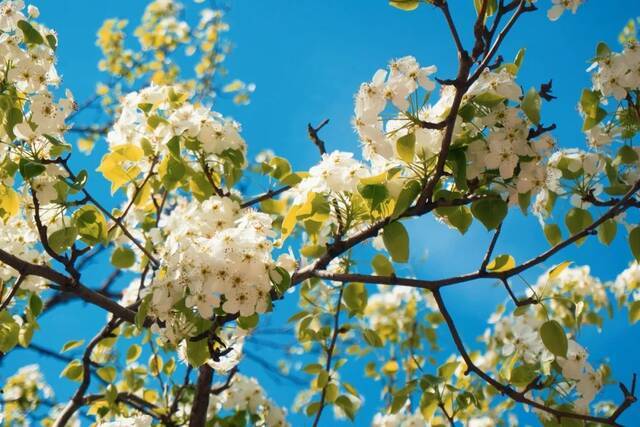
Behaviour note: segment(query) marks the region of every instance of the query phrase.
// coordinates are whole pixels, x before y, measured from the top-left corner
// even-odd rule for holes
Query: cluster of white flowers
[[[48,260],[48,256],[36,249],[39,242],[39,237],[33,223],[26,220],[22,215],[11,217],[6,223],[0,220],[0,248],[25,261],[40,265],[45,264]],[[23,281],[21,285],[22,289],[33,291],[37,291],[43,289],[46,284],[45,280],[34,275],[29,275]],[[17,278],[17,271],[13,268],[0,262],[0,282],[7,282],[13,278]]]
[[[354,125],[363,144],[363,150],[365,158],[377,162],[384,163],[385,159],[393,159],[398,157],[394,142],[400,137],[415,129],[416,151],[420,154],[437,152],[441,140],[440,132],[423,129],[414,122],[421,120],[429,120],[436,117],[427,110],[418,111],[423,105],[412,105],[412,96],[420,87],[427,91],[432,91],[435,87],[435,83],[428,77],[437,71],[436,66],[421,67],[414,57],[408,56],[392,61],[389,65],[389,71],[381,69],[375,73],[371,82],[362,84],[355,98],[355,112]],[[383,120],[382,115],[388,107],[389,101],[398,112],[396,119],[387,121]],[[410,109],[416,110],[411,113]]]
[[[361,179],[369,175],[368,169],[359,161],[353,158],[353,153],[349,153],[340,151],[334,151],[328,154],[323,154],[321,162],[309,169],[309,175],[300,182],[296,186],[291,193],[294,198],[293,204],[300,204],[306,202],[307,198],[310,193],[326,193],[331,192],[336,193],[351,192],[355,192]]]
[[[221,198],[216,196],[201,202],[180,200],[168,216],[161,220],[160,229],[170,231],[160,250],[163,263],[149,289],[151,296],[151,313],[163,320],[170,320],[165,331],[167,337],[177,339],[184,338],[179,332],[184,325],[175,321],[173,308],[176,303],[184,298],[186,306],[196,310],[204,318],[211,318],[215,309],[220,307],[227,313],[239,313],[244,316],[265,312],[269,305],[269,293],[271,289],[270,272],[275,265],[271,255],[272,243],[270,239],[275,235],[271,227],[271,219],[268,215],[251,210],[241,210],[238,203],[229,198]]]
[[[553,0],[553,6],[548,10],[547,14],[548,18],[552,21],[559,19],[566,9],[575,14],[579,6],[581,6],[584,2],[584,0]]]
[[[546,165],[546,175],[542,190],[538,193],[533,205],[533,211],[542,221],[551,214],[547,209],[547,205],[550,196],[549,191],[561,196],[571,192],[570,185],[563,182],[564,179],[569,180],[579,176],[581,182],[587,183],[590,191],[595,197],[603,192],[603,186],[599,182],[599,176],[604,172],[606,163],[602,155],[598,153],[585,151],[577,149],[558,150],[550,156]],[[586,208],[590,207],[590,203],[584,200],[582,193],[572,192],[570,201],[574,207]],[[623,174],[622,178],[626,181],[632,182],[633,177],[630,170],[628,174]]]
[[[253,415],[257,415],[259,418],[254,425],[264,427],[283,427],[289,425],[286,419],[286,411],[267,397],[264,390],[260,385],[255,378],[248,377],[237,373],[233,378],[231,383],[231,387],[225,390],[221,393],[212,397],[209,410],[216,414],[226,410],[239,412],[240,411],[246,411]]]
[[[640,264],[633,262],[630,266],[619,274],[616,278],[612,286],[612,289],[616,297],[620,301],[626,301],[629,296],[632,301],[636,301],[640,300]]]
[[[621,101],[631,92],[637,89],[640,85],[640,44],[637,40],[627,41],[622,52],[612,52],[604,45],[600,45],[598,49],[598,57],[589,69],[592,73],[593,90],[600,93],[604,98],[600,101],[602,105],[607,105],[607,98],[613,96],[616,101]],[[586,131],[587,140],[590,146],[597,149],[606,148],[613,140],[623,140],[623,126],[618,126],[614,120],[607,120],[599,123]],[[638,173],[634,170],[633,178],[637,179]],[[580,104],[582,114],[587,115],[582,106]]]
[[[152,418],[148,415],[139,415],[141,416],[125,417],[120,417],[110,422],[100,423],[99,426],[102,427],[151,427],[152,423]]]
[[[116,147],[131,143],[142,149],[150,148],[154,154],[169,154],[168,142],[177,135],[197,144],[208,155],[219,155],[229,148],[245,152],[247,147],[239,132],[239,124],[205,108],[184,101],[185,97],[177,88],[153,85],[138,92],[132,92],[126,95],[121,102],[122,110],[116,122],[106,137],[112,150]]]
[[[155,0],[147,5],[143,18],[143,23],[141,27],[137,29],[135,33],[139,40],[143,50],[149,50],[157,48],[161,45],[170,49],[175,49],[175,46],[189,38],[190,29],[188,23],[177,18],[183,8],[182,4],[178,2],[170,0]]]
[[[423,296],[419,290],[415,288],[392,286],[378,286],[378,292],[369,296],[365,310],[365,318],[369,328],[378,331],[399,331],[415,321],[415,317],[411,315],[417,310],[417,304],[424,300]]]
[[[2,389],[2,410],[0,410],[0,424],[5,425],[13,425],[16,421],[20,426],[19,420],[37,407],[39,400],[52,398],[54,394],[52,389],[45,381],[39,365],[33,364],[22,367],[13,375],[8,377]]]
[[[60,138],[67,127],[65,120],[77,107],[70,92],[66,90],[66,98],[56,102],[49,90],[49,86],[58,86],[60,78],[56,70],[54,49],[51,45],[57,43],[57,36],[53,31],[32,21],[28,23],[28,18],[23,14],[24,2],[20,0],[5,1],[0,5],[0,56],[2,63],[0,70],[0,79],[15,87],[26,101],[25,105],[24,120],[19,120],[11,130],[17,138],[28,144],[28,151],[41,157],[47,156],[52,144],[45,136]],[[39,34],[40,42],[34,42],[33,35],[29,34],[30,39],[18,25],[21,21]],[[0,139],[6,142],[9,136],[5,125],[0,130]],[[32,17],[38,16],[37,9],[30,5],[28,14]],[[0,144],[0,157],[8,148],[9,144]]]
[[[557,362],[562,369],[562,373],[565,379],[572,381],[579,398],[572,402],[576,411],[582,413],[589,413],[589,406],[603,386],[603,380],[601,372],[594,370],[592,366],[587,362],[588,355],[585,349],[573,340],[569,340],[568,350],[566,358],[558,357]]]
[[[421,413],[417,411],[413,413],[406,411],[400,411],[394,414],[387,414],[377,413],[375,414],[371,424],[372,427],[425,427],[428,425],[425,421]]]
[[[572,339],[568,339],[568,351],[566,357],[556,357],[545,347],[540,334],[540,328],[544,322],[543,318],[536,316],[534,309],[529,309],[517,315],[511,314],[507,316],[493,315],[491,321],[495,323],[492,331],[484,334],[485,341],[492,341],[504,357],[516,356],[525,363],[539,366],[555,360],[561,368],[563,377],[565,381],[562,385],[566,393],[576,391],[577,397],[573,402],[575,410],[586,414],[589,410],[589,405],[603,385],[602,372],[593,369],[587,360],[588,355],[585,349]],[[577,295],[590,296],[594,301],[607,300],[603,285],[598,281],[590,276],[588,267],[565,269],[551,285],[561,291],[569,289]],[[538,291],[548,286],[548,279],[545,275],[536,286]],[[551,310],[561,307],[552,305]]]
[[[598,57],[590,69],[594,71],[592,77],[594,90],[599,90],[605,97],[613,96],[618,102],[627,96],[628,91],[636,89],[640,86],[640,43],[636,41],[631,41],[626,44],[622,52],[612,52],[604,54]]]
[[[49,385],[45,382],[44,377],[38,364],[32,364],[19,368],[15,374],[8,378],[3,388],[3,397],[5,401],[17,400],[25,395],[25,390],[41,391],[44,398],[49,398],[53,397],[53,392]]]
[[[540,276],[537,283],[532,287],[539,296],[544,292],[544,296],[551,295],[570,295],[571,300],[577,300],[584,301],[588,299],[592,301],[594,307],[605,307],[608,303],[608,299],[605,286],[598,278],[593,277],[590,273],[590,267],[587,265],[568,268],[561,271],[557,276],[550,280],[548,273]],[[554,300],[547,302],[558,316],[562,317],[558,310],[566,309],[565,304],[560,304]]]
[[[510,356],[516,353],[520,356],[523,361],[530,364],[537,364],[552,361],[555,357],[545,347],[540,337],[539,330],[544,321],[536,316],[533,310],[527,310],[524,314],[517,316],[511,315],[499,318],[496,322],[493,329],[492,338],[501,344],[501,351],[503,356]]]

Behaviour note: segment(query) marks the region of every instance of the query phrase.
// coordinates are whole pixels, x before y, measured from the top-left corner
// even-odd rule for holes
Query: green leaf
[[[540,327],[540,335],[544,345],[553,354],[560,357],[567,358],[568,342],[563,328],[556,320],[548,320]]]
[[[5,114],[5,130],[11,139],[15,139],[15,135],[13,131],[14,126],[22,122],[23,120],[23,114],[21,110],[12,106]]]
[[[259,320],[259,316],[256,312],[250,316],[243,317],[239,317],[237,321],[238,322],[238,326],[243,329],[246,330],[254,329],[258,324]]]
[[[65,377],[73,381],[80,382],[82,378],[83,374],[83,368],[82,364],[80,360],[75,359],[68,363],[61,373],[59,377]]]
[[[303,369],[303,371],[309,374],[314,375],[315,375],[324,370],[324,368],[321,364],[317,363],[307,364]]]
[[[47,169],[44,165],[38,162],[21,158],[19,162],[19,169],[20,173],[24,179],[30,179],[35,177],[43,173]]]
[[[73,349],[81,346],[84,342],[84,340],[73,340],[65,343],[62,348],[60,352],[63,353],[69,351]]]
[[[288,290],[291,285],[291,278],[288,272],[284,269],[280,267],[276,267],[269,272],[270,279],[275,286],[279,293],[282,295]]]
[[[640,226],[639,226],[632,229],[629,233],[628,239],[631,250],[636,260],[640,260]]]
[[[473,216],[483,223],[488,230],[496,229],[504,219],[506,217],[508,210],[508,204],[500,198],[491,198],[489,199],[482,199],[477,201],[472,204],[471,209]]]
[[[454,179],[457,189],[466,191],[468,188],[466,177],[467,173],[467,160],[465,152],[462,150],[450,150],[447,160],[451,163]]]
[[[421,184],[416,180],[411,180],[406,183],[398,196],[394,210],[391,216],[393,220],[394,219],[398,218],[401,214],[409,208],[413,202],[418,196],[421,190]]]
[[[388,190],[384,184],[369,184],[358,186],[358,190],[362,196],[368,201],[369,206],[371,210],[377,210],[388,197]]]
[[[514,60],[514,64],[515,64],[518,70],[519,70],[522,65],[526,53],[526,49],[525,48],[521,48],[518,52]]]
[[[540,118],[541,100],[540,96],[535,88],[531,88],[525,95],[521,103],[521,108],[532,123],[536,124],[540,124]]]
[[[134,265],[135,261],[135,254],[131,248],[121,246],[114,249],[110,259],[111,264],[117,268],[125,269],[129,268]]]
[[[620,159],[621,164],[633,164],[637,163],[639,158],[638,154],[631,146],[627,145],[622,145],[619,149],[617,154],[617,158]]]
[[[614,220],[610,219],[602,223],[598,228],[598,238],[601,243],[605,245],[610,245],[615,238],[617,231],[617,224]]]
[[[381,254],[377,254],[372,258],[371,264],[376,274],[382,276],[391,276],[394,272],[392,264],[387,257]]]
[[[110,366],[106,366],[104,367],[98,368],[96,372],[99,377],[105,381],[105,382],[110,383],[114,382],[116,378],[116,370],[114,367]]]
[[[599,42],[597,45],[596,50],[596,56],[599,58],[604,58],[610,55],[611,55],[611,51],[607,44],[603,42]]]
[[[487,270],[496,272],[500,272],[507,271],[512,269],[516,266],[515,259],[511,255],[503,254],[498,256],[490,262],[487,266]]]
[[[605,118],[607,114],[606,110],[602,109],[600,105],[601,92],[597,91],[592,91],[588,89],[584,89],[581,96],[580,103],[580,107],[585,116],[585,119],[583,127],[583,131],[591,129]]]
[[[46,39],[51,49],[55,51],[57,48],[57,40],[55,36],[51,34],[47,34],[49,35],[46,35]]]
[[[408,262],[409,256],[409,236],[404,226],[399,221],[394,221],[383,228],[383,241],[386,248],[394,262],[403,263]]]
[[[544,233],[547,240],[552,246],[554,246],[562,241],[562,236],[561,231],[558,225],[553,223],[549,223],[544,225]]]
[[[634,324],[640,320],[640,300],[637,300],[632,303],[629,308],[629,323]]]
[[[416,140],[415,135],[413,132],[398,138],[396,144],[396,148],[398,155],[404,162],[409,163],[413,162],[415,151],[415,144]]]
[[[453,362],[449,362],[444,364],[439,367],[438,368],[438,376],[444,378],[445,380],[449,380],[459,365],[459,362],[455,361]]]
[[[207,338],[196,341],[192,341],[189,339],[186,340],[187,344],[187,359],[190,365],[194,367],[198,367],[204,364],[209,357],[209,351],[207,345]]]
[[[291,172],[291,166],[288,160],[284,159],[285,158],[275,156],[269,161],[268,165],[272,169],[269,171],[269,175],[279,180],[283,178],[288,176]]]
[[[139,306],[134,319],[135,324],[138,329],[142,329],[145,320],[150,307],[151,301],[151,297],[149,296],[144,298]]]
[[[79,236],[83,242],[91,246],[107,241],[108,227],[106,220],[101,212],[97,208],[92,205],[86,205],[76,211],[73,215]]]
[[[317,387],[320,388],[324,388],[327,384],[329,380],[329,374],[326,370],[322,370],[317,374],[316,383]]]
[[[43,44],[44,40],[41,34],[28,22],[24,20],[20,20],[17,24],[18,28],[22,31],[24,36],[23,39],[25,43],[30,44]]]
[[[349,419],[352,421],[355,419],[355,408],[353,403],[346,395],[341,395],[335,400],[335,404],[342,409]]]
[[[11,350],[18,344],[20,331],[20,327],[7,310],[3,310],[0,314],[0,353],[7,353]]]
[[[74,244],[75,241],[78,234],[78,230],[75,226],[72,226],[63,228],[52,233],[48,238],[48,242],[51,249],[58,254],[61,254]]]
[[[416,9],[419,5],[419,0],[390,0],[389,3],[392,6],[398,9],[406,11],[411,11]]]
[[[132,344],[127,351],[126,355],[126,359],[127,363],[129,363],[133,362],[138,359],[141,354],[142,350],[140,346],[141,345],[136,344]]]
[[[88,175],[87,171],[83,169],[76,176],[74,182],[70,184],[70,187],[74,189],[79,191],[83,189],[86,184],[88,180]]]
[[[344,289],[343,296],[344,301],[349,310],[351,314],[362,314],[366,307],[368,299],[368,293],[366,288],[363,283],[349,283]]]
[[[565,215],[565,223],[571,234],[574,235],[582,231],[593,223],[592,216],[590,212],[584,209],[580,208],[573,208]],[[584,242],[584,238],[577,240],[576,244],[579,245]]]
[[[180,136],[175,135],[177,136],[172,137],[167,143],[167,147],[169,151],[170,154],[175,158],[179,160],[180,158]]]
[[[43,304],[42,300],[36,293],[32,293],[29,299],[29,308],[31,312],[31,314],[35,317],[39,316],[41,313],[43,308]]]
[[[373,347],[383,347],[383,342],[377,332],[371,329],[365,329],[362,331],[363,337],[366,343]]]

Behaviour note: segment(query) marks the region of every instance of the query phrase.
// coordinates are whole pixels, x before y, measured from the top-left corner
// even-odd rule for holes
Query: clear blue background
[[[307,140],[306,124],[332,119],[321,133],[329,148],[359,152],[358,141],[350,124],[353,108],[353,96],[362,81],[366,81],[392,58],[412,54],[424,65],[437,64],[440,78],[454,77],[457,63],[454,48],[440,13],[429,6],[410,14],[390,8],[384,0],[230,0],[230,37],[237,48],[226,62],[232,76],[256,83],[257,89],[249,106],[239,107],[222,99],[215,109],[240,121],[252,155],[267,147],[290,159],[296,169],[305,169],[317,161],[317,152]],[[635,0],[588,1],[575,16],[566,12],[558,22],[550,23],[544,15],[551,1],[539,0],[540,12],[524,15],[503,46],[501,53],[509,61],[521,46],[528,49],[519,81],[526,88],[552,79],[556,101],[543,105],[543,122],[557,122],[556,136],[562,147],[585,146],[576,105],[581,89],[591,84],[586,69],[597,42],[603,40],[617,48],[617,34],[629,18],[640,15],[640,3]],[[108,1],[57,0],[35,2],[41,11],[41,21],[59,31],[59,70],[63,76],[63,86],[71,89],[80,101],[92,95],[98,75],[99,51],[95,45],[95,34],[104,19],[112,17],[127,18],[133,28],[144,10],[145,2],[116,0]],[[463,237],[430,219],[412,222],[412,264],[403,273],[431,279],[473,271],[479,264],[491,235],[476,225]],[[615,320],[605,322],[603,333],[587,330],[580,340],[589,347],[592,362],[609,360],[617,379],[628,382],[639,362],[640,326],[628,327],[625,313],[620,313]],[[470,347],[485,329],[487,317],[498,303],[506,301],[503,289],[490,282],[475,282],[447,290],[445,295]],[[43,329],[37,333],[34,342],[56,350],[67,340],[92,337],[98,329],[105,314],[79,302],[57,309],[42,319]],[[526,276],[531,280],[555,263],[568,259],[592,266],[592,273],[603,280],[612,280],[632,259],[624,239],[620,237],[605,251],[593,238],[580,248],[572,247]],[[521,262],[548,248],[535,219],[513,212],[507,222],[496,252],[513,254]],[[57,377],[64,364],[27,351],[17,350],[2,361],[0,377],[10,376],[19,366],[39,362],[61,400],[68,398],[77,384]],[[355,425],[368,425],[373,414],[380,408],[378,385],[360,379],[363,367],[353,360],[341,372],[361,390],[366,390],[364,406]],[[297,388],[285,381],[277,383],[256,360],[248,360],[242,371],[259,377],[273,399],[282,405],[290,405]],[[470,30],[474,14],[471,0],[452,2],[452,12],[467,46],[471,41]],[[267,323],[269,328],[280,328],[294,308],[296,296],[291,294]],[[247,349],[273,362],[282,354],[272,346],[259,345],[257,341]],[[103,149],[99,146],[91,157],[75,156],[75,165],[91,170],[96,167]],[[98,286],[107,269],[100,263],[83,276],[88,285]],[[112,207],[117,203],[108,199],[108,184],[94,177],[90,188]],[[640,405],[634,406],[624,417],[628,425],[637,425]],[[444,356],[452,349],[446,330],[440,333]],[[296,413],[290,417],[293,425],[309,425],[307,418]],[[605,394],[618,401],[620,393],[614,385]],[[327,411],[321,424],[334,425]],[[261,335],[262,339],[277,340],[282,336]],[[192,3],[187,1],[187,15],[193,16]],[[258,193],[263,186],[253,183],[252,188]]]

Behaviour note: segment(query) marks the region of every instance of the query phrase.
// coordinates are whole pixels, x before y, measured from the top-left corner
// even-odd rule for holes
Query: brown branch
[[[480,273],[486,271],[486,268],[491,259],[492,254],[494,250],[502,228],[502,221],[496,229],[486,253],[479,269]]]
[[[307,127],[309,137],[314,144],[316,145],[321,155],[326,154],[326,149],[324,141],[319,138],[318,133],[321,129],[329,123],[329,119],[327,118],[315,128],[309,123]]]
[[[210,393],[210,389],[213,376],[213,369],[206,363],[200,367],[197,382],[192,409],[189,421],[189,427],[203,427],[205,426]]]
[[[6,308],[7,308],[13,298],[16,294],[26,277],[25,275],[20,274],[16,281],[15,282],[7,297],[0,305],[0,312],[1,312]],[[0,298],[2,297],[2,293],[0,293]]]
[[[230,371],[225,381],[221,386],[214,388],[210,389],[210,393],[214,395],[218,395],[231,387],[231,382],[238,370],[237,367],[233,367]]]
[[[129,231],[124,224],[100,203],[84,188],[81,191],[88,200],[101,211],[120,228],[125,235],[149,260],[155,268],[159,267],[160,263]],[[75,181],[75,176],[65,160],[60,162],[67,172],[70,178]]]
[[[121,324],[121,319],[112,318],[91,341],[87,346],[84,352],[82,359],[83,374],[81,382],[72,398],[58,416],[52,427],[64,427],[76,411],[85,404],[85,394],[90,384],[91,374],[91,357],[94,349],[102,340],[111,336],[113,331]]]
[[[327,383],[323,387],[319,403],[319,407],[312,425],[313,427],[317,427],[324,408],[325,407],[326,393],[327,386],[331,380],[331,371],[333,355],[337,341],[337,338],[340,332],[339,322],[342,305],[342,299],[344,288],[344,283],[340,288],[335,310],[334,319],[333,331],[330,344],[326,350],[326,359],[325,370],[329,376]]]
[[[246,201],[241,204],[241,208],[245,208],[250,207],[254,205],[263,201],[271,199],[280,194],[290,189],[292,187],[287,185],[274,190],[270,190],[260,195],[250,199]]]

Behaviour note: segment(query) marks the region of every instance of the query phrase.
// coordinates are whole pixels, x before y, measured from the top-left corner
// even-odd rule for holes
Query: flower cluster
[[[321,162],[309,169],[309,175],[296,185],[293,191],[291,192],[294,197],[293,204],[300,204],[306,202],[310,193],[334,193],[338,194],[344,192],[351,193],[356,191],[361,179],[369,175],[367,168],[359,161],[353,158],[353,153],[349,153],[340,151],[334,151],[328,154],[323,154]]]
[[[265,395],[265,391],[260,385],[255,378],[247,377],[240,374],[236,374],[231,383],[231,387],[225,390],[221,393],[212,397],[212,403],[209,410],[214,410],[216,414],[229,410],[237,412],[246,411],[250,414],[257,417],[254,425],[264,427],[283,427],[289,425],[286,420],[286,414],[285,410],[277,405]]]
[[[151,427],[152,423],[152,418],[148,415],[139,415],[141,416],[127,417],[120,417],[115,420],[110,422],[100,423],[98,427]]]
[[[587,362],[588,355],[585,349],[573,340],[569,340],[568,352],[566,358],[558,357],[557,362],[561,368],[562,374],[566,380],[572,381],[575,390],[579,397],[573,401],[574,409],[580,413],[589,413],[589,406],[603,386],[603,380],[601,372],[594,370],[592,366]]]
[[[422,302],[424,297],[417,289],[405,287],[388,287],[378,286],[378,292],[372,295],[368,298],[367,305],[364,312],[367,325],[370,329],[377,331],[383,340],[389,339],[395,341],[399,339],[399,334],[411,329],[411,325],[415,322],[415,316],[418,309],[418,304]]]
[[[122,108],[117,120],[107,135],[110,151],[103,159],[99,169],[111,182],[114,190],[137,177],[140,173],[149,171],[154,162],[161,160],[159,168],[162,177],[176,181],[184,176],[186,167],[183,160],[191,159],[205,169],[205,173],[217,172],[221,175],[225,172],[220,156],[231,151],[237,153],[233,158],[236,166],[243,167],[246,145],[239,133],[239,125],[235,122],[224,118],[219,114],[186,101],[187,95],[175,87],[152,85],[140,91],[130,93],[121,100]]]
[[[354,125],[362,141],[365,158],[375,161],[383,162],[387,159],[397,158],[396,140],[416,128],[416,142],[417,150],[430,153],[437,152],[441,138],[440,133],[421,129],[419,125],[420,120],[431,120],[437,115],[424,112],[419,118],[418,111],[421,106],[416,103],[418,89],[422,88],[427,91],[432,91],[436,86],[429,76],[437,71],[436,66],[421,67],[414,57],[408,56],[392,61],[389,65],[389,71],[381,69],[375,73],[371,82],[362,84],[355,98],[355,112]],[[383,120],[382,115],[388,107],[389,102],[398,112],[398,117],[388,121]]]
[[[612,96],[619,102],[627,96],[628,91],[633,90],[640,86],[640,44],[636,41],[630,41],[625,46],[621,53],[612,52],[607,48],[603,48],[596,59],[590,70],[593,70],[592,80],[594,89],[600,91],[604,97]]]
[[[11,218],[6,222],[0,220],[0,248],[27,262],[41,265],[47,262],[47,256],[38,250],[39,237],[33,223],[29,222],[22,216],[18,215]],[[46,281],[38,276],[30,275],[25,277],[20,287],[25,290],[36,291],[43,289],[46,285]],[[14,269],[0,262],[0,283],[7,283],[13,278],[17,278],[17,271]]]
[[[2,2],[0,6],[0,55],[2,62],[0,69],[0,78],[3,82],[2,89],[6,101],[15,102],[5,114],[7,125],[0,128],[0,139],[6,144],[0,144],[0,158],[9,149],[10,145],[5,143],[15,139],[25,142],[19,154],[29,153],[31,157],[40,158],[49,157],[55,140],[57,145],[67,127],[65,120],[74,110],[76,106],[70,91],[66,91],[66,98],[56,102],[49,89],[59,84],[60,78],[55,67],[55,49],[57,42],[56,34],[45,27],[28,20],[23,13],[24,3],[20,0]],[[37,16],[37,9],[29,7],[29,15]],[[8,104],[4,102],[3,109]]]
[[[153,85],[138,92],[133,92],[126,95],[122,101],[122,110],[119,117],[107,137],[110,147],[128,143],[132,143],[144,149],[146,144],[150,144],[154,152],[166,153],[169,149],[166,144],[175,136],[183,136],[188,139],[198,141],[207,154],[219,154],[228,149],[246,150],[245,143],[238,133],[239,125],[232,121],[226,120],[219,114],[184,101],[185,96],[170,87]]]
[[[553,0],[553,6],[548,10],[547,14],[548,18],[552,21],[556,21],[563,14],[565,10],[568,10],[575,14],[579,6],[581,6],[584,2],[584,0]]]
[[[612,290],[617,299],[620,303],[624,303],[629,298],[637,304],[637,301],[640,301],[640,264],[633,262],[630,266],[618,275],[612,285]]]
[[[151,299],[151,313],[163,320],[167,320],[167,336],[182,338],[178,330],[185,326],[175,318],[174,306],[183,299],[187,308],[196,310],[202,318],[210,319],[218,306],[225,312],[245,316],[265,312],[270,304],[269,292],[272,287],[269,273],[275,265],[271,255],[273,232],[271,228],[271,219],[268,215],[249,210],[241,210],[239,204],[231,199],[215,196],[202,202],[180,200],[168,216],[162,219],[159,229],[170,230],[160,251],[164,263],[150,287]]]
[[[2,388],[3,394],[3,410],[0,414],[0,421],[5,425],[21,425],[22,418],[27,415],[38,406],[39,401],[53,397],[53,392],[49,385],[45,382],[44,377],[38,365],[28,365],[20,368],[14,375],[7,378],[6,382]]]
[[[423,416],[417,411],[413,413],[401,411],[394,414],[384,414],[378,413],[374,415],[371,426],[374,427],[421,427],[425,426],[425,422]]]

